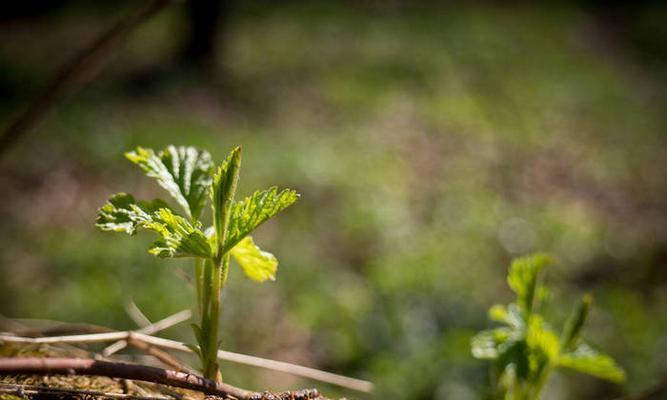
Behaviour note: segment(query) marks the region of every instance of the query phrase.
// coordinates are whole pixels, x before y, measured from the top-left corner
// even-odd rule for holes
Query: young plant
[[[234,201],[241,162],[241,147],[236,147],[216,169],[208,152],[190,147],[179,147],[169,146],[159,152],[140,147],[125,154],[128,159],[144,170],[149,177],[155,178],[183,210],[184,216],[178,215],[164,200],[138,201],[131,194],[119,193],[112,196],[98,212],[95,226],[105,231],[123,232],[132,235],[141,229],[154,232],[159,236],[147,252],[158,257],[169,258],[189,257],[194,259],[194,266],[199,324],[192,325],[198,346],[193,348],[200,358],[204,375],[212,379],[221,379],[217,362],[218,340],[218,327],[221,293],[227,279],[230,257],[234,258],[247,277],[258,282],[275,279],[278,262],[273,255],[260,249],[249,234],[260,225],[294,203],[300,197],[294,190],[286,189],[279,191],[275,187],[258,191],[241,201]],[[210,195],[212,214],[212,225],[205,229],[201,217]]]
[[[507,305],[496,304],[489,309],[489,318],[506,326],[480,332],[471,341],[472,353],[475,358],[492,360],[492,376],[498,399],[513,400],[538,400],[551,372],[558,367],[568,368],[619,384],[625,380],[625,373],[610,357],[597,351],[581,340],[581,332],[591,306],[592,299],[590,295],[585,295],[566,323],[560,335],[551,328],[540,313],[540,306],[545,297],[546,290],[541,281],[541,270],[551,263],[551,258],[541,253],[516,259],[512,262],[508,276],[508,284],[516,296],[516,301]]]

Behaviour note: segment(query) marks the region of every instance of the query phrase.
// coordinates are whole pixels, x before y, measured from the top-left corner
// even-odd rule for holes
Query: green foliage
[[[97,227],[105,231],[125,232],[131,235],[135,234],[141,223],[151,220],[151,214],[163,208],[168,208],[167,204],[161,200],[157,199],[150,202],[137,202],[132,195],[124,193],[117,193],[109,198],[108,202],[104,206],[99,209],[96,221]]]
[[[200,216],[206,201],[207,191],[211,183],[211,174],[214,166],[209,153],[192,147],[176,146],[169,146],[156,154],[153,150],[140,147],[125,154],[128,159],[142,168],[149,177],[155,178],[158,182],[174,199],[182,207],[189,218],[196,219]]]
[[[153,247],[149,249],[149,253],[163,258],[178,257],[200,257],[204,258],[211,257],[212,253],[209,243],[204,233],[200,230],[201,224],[197,222],[194,225],[184,218],[174,214],[169,208],[161,208],[152,215],[152,219],[141,224],[141,226],[157,233],[161,236],[153,245]]]
[[[277,269],[278,262],[274,255],[268,252],[263,251],[256,245],[251,237],[244,237],[237,245],[232,248],[230,252],[239,264],[248,278],[260,282],[267,280],[275,280],[275,276]]]
[[[241,201],[234,204],[232,210],[228,236],[224,246],[224,251],[228,251],[236,245],[251,232],[263,223],[294,203],[298,199],[298,195],[294,190],[286,189],[279,192],[276,186],[266,190],[257,191],[251,196]]]
[[[221,292],[226,282],[230,256],[234,257],[247,277],[258,282],[275,279],[278,263],[275,256],[260,249],[248,235],[261,224],[294,203],[298,197],[295,191],[286,189],[280,192],[275,188],[255,192],[251,197],[239,202],[234,201],[241,163],[241,147],[235,148],[214,173],[213,163],[208,152],[190,147],[168,147],[159,152],[139,147],[134,151],[125,154],[128,159],[142,168],[151,177],[156,178],[158,182],[184,210],[186,217],[178,215],[163,201],[158,199],[150,202],[137,201],[132,195],[121,193],[111,196],[107,203],[99,209],[96,224],[100,230],[122,232],[132,235],[141,229],[156,233],[159,237],[149,249],[149,253],[162,258],[195,257],[195,275],[200,323],[192,325],[199,347],[192,347],[200,357],[205,375],[213,379],[219,379],[217,360],[217,350],[219,346],[218,331]],[[202,230],[203,223],[199,219],[206,202],[207,190],[210,195],[213,214],[213,224],[212,229]]]
[[[543,388],[552,370],[558,367],[568,368],[617,383],[625,381],[625,373],[610,357],[595,350],[581,341],[582,328],[589,313],[592,300],[591,295],[585,295],[566,323],[560,336],[553,330],[540,314],[540,298],[545,289],[540,282],[540,272],[553,261],[548,255],[538,254],[520,258],[512,262],[508,276],[508,284],[516,294],[516,301],[506,306],[497,304],[489,309],[489,318],[508,326],[483,331],[474,336],[471,341],[472,353],[474,357],[493,361],[492,368],[497,387],[498,397],[508,400],[538,400]]]
[[[214,224],[216,236],[216,251],[220,257],[224,252],[224,246],[227,236],[231,210],[239,176],[240,162],[240,148],[235,148],[221,165],[215,174],[211,188],[211,195],[214,218]]]

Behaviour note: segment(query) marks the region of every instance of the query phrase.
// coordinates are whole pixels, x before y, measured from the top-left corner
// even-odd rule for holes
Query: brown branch
[[[135,10],[119,20],[66,62],[41,94],[28,105],[10,124],[0,135],[0,157],[22,136],[38,125],[52,107],[65,96],[73,92],[87,80],[91,80],[94,70],[99,67],[110,51],[120,40],[124,36],[139,26],[144,21],[158,12],[171,2],[171,0],[148,0]]]
[[[88,359],[64,358],[0,358],[0,375],[15,374],[74,374],[100,376],[114,378],[138,380],[156,383],[198,391],[208,394],[222,396],[232,396],[238,399],[244,399],[248,400],[261,398],[260,394],[242,389],[223,383],[210,380],[196,375],[140,365],[128,364]]]
[[[176,359],[165,351],[163,351],[156,347],[137,339],[133,338],[129,338],[127,341],[130,345],[156,358],[164,364],[169,367],[179,372],[185,370],[184,366]]]
[[[373,392],[373,383],[371,382],[319,370],[294,364],[226,351],[218,350],[218,359],[287,373],[332,384],[350,389],[368,393]],[[64,336],[59,337],[33,338],[19,337],[7,335],[0,335],[0,341],[19,343],[97,343],[135,338],[155,346],[185,352],[193,352],[186,345],[180,342],[148,335],[135,331],[124,332],[114,332],[98,334]]]

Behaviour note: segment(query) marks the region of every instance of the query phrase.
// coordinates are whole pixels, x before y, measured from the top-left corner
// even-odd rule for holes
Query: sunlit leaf
[[[212,201],[214,225],[218,256],[220,256],[230,249],[222,249],[228,231],[236,188],[239,176],[241,157],[241,148],[237,147],[230,153],[217,170],[214,176],[210,192]]]
[[[237,261],[243,270],[246,276],[251,279],[260,282],[268,280],[275,280],[275,275],[277,270],[278,262],[275,256],[268,252],[263,251],[256,245],[251,237],[247,236],[231,249],[230,253]]]
[[[612,358],[595,350],[587,345],[583,344],[578,346],[575,351],[562,355],[558,360],[560,366],[572,369],[579,372],[586,373],[616,383],[621,383],[625,381],[626,375],[623,369],[615,363]]]
[[[170,209],[163,208],[152,214],[152,219],[141,223],[141,227],[157,233],[162,237],[152,244],[154,246],[148,252],[159,257],[212,257],[212,251],[208,240],[201,230],[198,223],[193,224],[183,217],[174,214]]]
[[[524,313],[531,314],[536,295],[538,275],[542,268],[552,262],[552,258],[544,254],[536,254],[530,256],[522,257],[515,259],[511,265],[508,277],[508,283],[510,287],[517,295],[517,303]]]
[[[184,210],[189,219],[196,219],[200,216],[206,201],[206,196],[209,189],[214,165],[208,152],[191,147],[179,146],[181,147],[169,146],[156,154],[153,150],[140,147],[125,154],[128,159],[142,168],[149,177],[156,178],[158,182],[176,201]]]
[[[151,214],[161,208],[169,208],[164,202],[158,199],[148,202],[137,202],[132,195],[125,193],[118,193],[111,196],[105,205],[98,210],[96,221],[96,226],[100,229],[106,231],[124,232],[131,235],[135,234],[140,224],[152,219]]]
[[[224,247],[224,252],[228,251],[235,246],[247,235],[260,225],[294,203],[298,199],[299,195],[293,190],[289,189],[285,189],[279,192],[275,186],[269,189],[255,192],[252,196],[248,197],[242,201],[234,203],[232,209],[229,224],[228,235]]]

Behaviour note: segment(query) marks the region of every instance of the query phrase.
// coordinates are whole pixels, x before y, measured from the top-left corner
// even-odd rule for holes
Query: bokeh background
[[[628,384],[616,386],[572,373],[556,373],[547,390],[547,399],[605,399],[643,391],[667,375],[667,112],[667,9],[662,2],[614,3],[583,1],[538,6],[529,2],[478,1],[464,4],[400,1],[245,1],[221,3],[215,39],[206,43],[206,17],[197,17],[195,42],[186,3],[172,4],[127,37],[87,86],[56,106],[45,122],[5,152],[0,161],[0,312],[3,316],[93,323],[120,329],[135,328],[123,306],[132,299],[153,321],[192,305],[193,292],[182,277],[190,268],[187,262],[157,260],[146,253],[150,234],[131,238],[95,230],[94,213],[112,192],[127,191],[145,199],[163,195],[158,186],[121,155],[137,145],[158,148],[174,143],[205,147],[219,160],[236,144],[245,147],[240,194],[273,184],[297,188],[303,196],[298,204],[261,228],[257,239],[281,261],[277,282],[256,285],[234,268],[224,295],[223,348],[316,367],[375,381],[377,399],[479,399],[489,395],[488,365],[471,357],[468,340],[478,330],[491,326],[485,315],[490,304],[512,300],[504,279],[511,257],[539,250],[553,253],[560,262],[547,272],[552,292],[547,314],[559,323],[584,291],[595,295],[595,307],[585,336],[615,357],[628,371]],[[4,127],[43,88],[61,64],[118,17],[135,7],[137,2],[59,1],[25,1],[3,9],[0,25],[0,119]],[[362,399],[367,396],[279,374],[225,363],[222,371],[229,382],[255,390],[318,386],[324,393]],[[170,338],[193,342],[186,325],[164,332]]]

